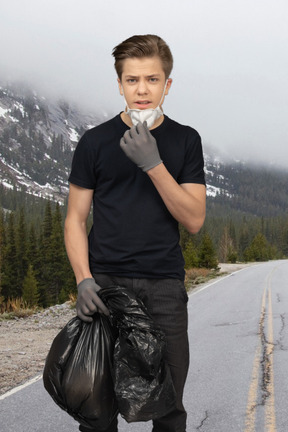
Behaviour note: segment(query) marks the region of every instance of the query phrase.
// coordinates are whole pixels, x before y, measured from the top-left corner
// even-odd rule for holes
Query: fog
[[[65,97],[88,110],[103,111],[112,116],[124,109],[124,102],[119,93],[111,53],[114,46],[133,34],[155,33],[163,37],[170,47],[174,58],[174,68],[171,75],[173,82],[170,92],[163,105],[166,115],[184,124],[188,124],[197,129],[202,137],[204,146],[211,146],[233,157],[267,164],[274,162],[286,167],[288,159],[288,88],[287,84],[288,68],[288,2],[284,0],[219,0],[181,0],[177,2],[166,0],[138,2],[121,2],[114,0],[102,2],[87,0],[80,2],[64,0],[50,0],[46,3],[35,0],[12,0],[8,1],[1,0],[0,29],[1,44],[0,67],[0,79],[23,80],[52,97]]]

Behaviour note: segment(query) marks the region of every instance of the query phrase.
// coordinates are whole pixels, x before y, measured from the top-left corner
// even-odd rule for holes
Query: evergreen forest
[[[76,285],[73,273],[65,251],[63,229],[66,210],[66,204],[62,205],[41,198],[7,189],[2,187],[1,194],[0,209],[0,312],[9,308],[9,304],[17,299],[28,307],[38,306],[45,307],[68,300],[70,295],[76,294]],[[217,269],[219,262],[236,262],[263,261],[288,257],[288,216],[284,214],[266,217],[248,214],[240,210],[233,209],[229,203],[220,203],[208,197],[206,222],[198,234],[194,235],[189,234],[184,227],[180,225],[180,240],[186,264],[186,269],[196,268]]]

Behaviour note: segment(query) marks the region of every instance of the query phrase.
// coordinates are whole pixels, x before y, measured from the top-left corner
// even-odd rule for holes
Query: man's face
[[[155,57],[133,58],[124,60],[121,81],[118,79],[120,94],[125,96],[127,104],[130,109],[140,109],[155,108],[160,104],[160,107],[164,101],[163,93],[166,81],[160,58],[156,56]],[[172,80],[168,78],[165,95],[167,95],[172,82]]]

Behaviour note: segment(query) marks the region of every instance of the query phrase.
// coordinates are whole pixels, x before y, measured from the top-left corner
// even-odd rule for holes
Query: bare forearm
[[[75,275],[76,281],[78,285],[83,279],[92,277],[89,266],[88,243],[86,228],[86,224],[71,220],[68,217],[65,222],[65,244],[68,256]]]
[[[191,186],[189,192],[185,189],[185,185],[179,185],[167,170],[163,163],[153,168],[147,172],[151,180],[158,191],[167,208],[174,218],[188,229],[189,232],[194,233],[198,232],[203,224],[205,217],[205,186],[201,185],[194,185],[195,193],[191,193]]]

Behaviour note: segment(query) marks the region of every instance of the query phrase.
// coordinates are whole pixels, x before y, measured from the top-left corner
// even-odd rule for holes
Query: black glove
[[[162,163],[159,153],[156,140],[149,131],[146,120],[143,124],[139,122],[136,127],[134,125],[131,129],[126,131],[123,137],[120,142],[120,146],[127,156],[140,168],[145,172],[158,165]]]
[[[109,316],[109,311],[100,298],[97,293],[101,288],[96,283],[93,278],[87,278],[80,282],[77,287],[78,289],[78,295],[76,305],[76,309],[78,317],[82,320],[88,322],[93,322],[92,316],[97,312],[102,313]]]

